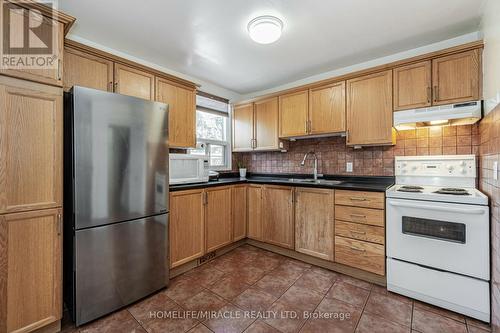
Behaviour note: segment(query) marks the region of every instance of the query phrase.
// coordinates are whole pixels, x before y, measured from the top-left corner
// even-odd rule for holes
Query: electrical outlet
[[[493,176],[494,180],[498,180],[498,161],[494,161],[493,164]]]
[[[347,162],[346,165],[346,172],[353,172],[353,163],[351,162]]]

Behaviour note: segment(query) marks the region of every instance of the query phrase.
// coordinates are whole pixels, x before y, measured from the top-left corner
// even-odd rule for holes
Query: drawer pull
[[[369,201],[365,198],[359,197],[350,197],[350,200],[353,201]]]
[[[366,232],[362,231],[355,231],[351,230],[350,232],[351,234],[355,234],[366,235]]]
[[[359,218],[366,219],[366,215],[358,214],[351,214],[349,215],[353,218]]]
[[[351,246],[350,245],[350,249],[355,251],[362,252],[366,252],[366,250]]]

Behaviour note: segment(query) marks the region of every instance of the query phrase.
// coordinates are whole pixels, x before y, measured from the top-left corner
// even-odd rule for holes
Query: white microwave
[[[170,184],[180,184],[193,183],[208,182],[209,178],[209,164],[208,157],[204,155],[175,154],[174,154],[169,154],[169,176]]]

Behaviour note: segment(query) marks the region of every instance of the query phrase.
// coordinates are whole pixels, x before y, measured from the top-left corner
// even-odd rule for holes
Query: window
[[[230,134],[231,133],[229,113],[229,106],[228,101],[200,92],[196,99],[197,108],[196,115],[196,127],[197,149],[190,149],[190,154],[200,155],[204,155],[208,156],[210,169],[215,170],[227,170],[231,169],[231,157]]]

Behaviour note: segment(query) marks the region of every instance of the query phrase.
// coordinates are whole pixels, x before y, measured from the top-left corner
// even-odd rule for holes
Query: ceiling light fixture
[[[272,16],[259,16],[250,21],[247,26],[248,32],[252,40],[258,43],[263,44],[268,44],[272,43],[276,41],[281,37],[283,26],[283,22],[276,17]]]

